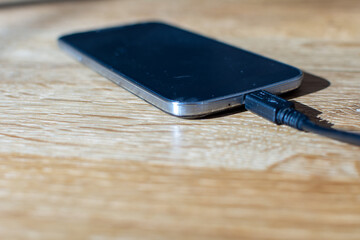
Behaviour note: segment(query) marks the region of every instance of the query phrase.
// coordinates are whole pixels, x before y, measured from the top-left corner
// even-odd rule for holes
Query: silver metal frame
[[[69,54],[71,56],[85,65],[89,67],[108,79],[158,108],[168,113],[179,117],[194,118],[202,117],[212,113],[239,106],[244,103],[244,96],[248,93],[258,90],[265,90],[275,94],[281,94],[295,89],[299,87],[303,77],[302,73],[295,77],[281,82],[250,90],[231,95],[229,95],[219,98],[215,98],[199,102],[184,102],[172,101],[152,93],[114,72],[98,63],[59,39],[59,47]]]

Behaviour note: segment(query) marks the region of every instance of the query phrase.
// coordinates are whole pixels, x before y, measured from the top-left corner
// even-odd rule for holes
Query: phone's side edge
[[[175,106],[173,106],[173,115],[188,118],[197,118],[201,117],[232,108],[240,106],[244,104],[244,98],[246,94],[256,91],[261,90],[265,90],[274,94],[281,94],[297,89],[301,84],[303,78],[303,74],[301,70],[299,75],[293,78],[284,81],[259,88],[255,88],[248,91],[241,92],[233,95],[201,102],[201,104],[195,103],[197,104],[185,103],[179,103]]]
[[[133,83],[127,79],[114,72],[82,53],[75,48],[70,45],[63,40],[64,37],[60,37],[58,41],[59,48],[61,49],[76,60],[108,79],[114,83],[130,92],[135,95],[148,102],[161,110],[173,115],[181,117],[176,109],[178,109],[178,107],[181,103],[161,98],[161,97],[154,94]]]

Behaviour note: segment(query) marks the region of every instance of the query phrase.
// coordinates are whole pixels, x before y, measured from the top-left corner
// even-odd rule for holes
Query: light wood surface
[[[170,116],[151,106],[68,57],[58,49],[56,40],[59,35],[74,31],[155,19],[169,22],[296,66],[307,72],[303,86],[298,90],[285,96],[296,101],[298,108],[324,124],[348,130],[360,131],[360,1],[237,1],[233,0],[175,1],[120,0],[116,1],[80,1],[5,7],[0,10],[0,239],[285,239],[360,239],[360,148],[270,123],[242,109],[233,112],[199,120],[185,120]]]

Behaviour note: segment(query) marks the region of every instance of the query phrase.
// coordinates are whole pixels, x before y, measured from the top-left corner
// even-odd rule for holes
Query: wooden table
[[[360,239],[360,148],[286,127],[274,125],[248,112],[242,110],[199,120],[186,120],[169,116],[146,103],[73,60],[58,49],[56,40],[59,35],[74,31],[155,19],[170,22],[299,67],[307,72],[302,88],[286,96],[297,102],[297,107],[319,121],[337,128],[360,131],[360,1],[264,1],[236,0],[214,1],[119,0],[115,1],[70,1],[22,6],[0,5],[0,136],[0,239],[270,239]]]

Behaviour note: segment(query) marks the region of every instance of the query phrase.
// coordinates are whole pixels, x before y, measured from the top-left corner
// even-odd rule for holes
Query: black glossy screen
[[[299,76],[301,72],[297,69],[292,67],[202,36],[171,26],[161,23],[143,23],[63,36],[60,40],[75,48],[79,51],[117,73],[133,81],[144,88],[167,99],[185,102],[196,102],[238,93],[257,88]]]

